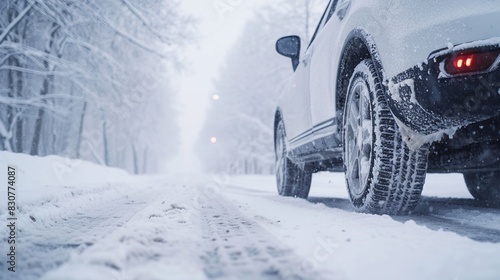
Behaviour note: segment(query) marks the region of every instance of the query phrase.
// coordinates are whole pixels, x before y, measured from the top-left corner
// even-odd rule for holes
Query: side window
[[[320,21],[310,42],[308,48],[313,43],[316,37],[319,32],[328,21],[330,20],[334,13],[338,0],[331,0],[325,11],[322,16]]]
[[[333,0],[333,3],[329,10],[328,15],[324,24],[323,25],[323,26],[327,24],[326,23],[330,20],[332,16],[335,12],[336,7],[338,0]]]

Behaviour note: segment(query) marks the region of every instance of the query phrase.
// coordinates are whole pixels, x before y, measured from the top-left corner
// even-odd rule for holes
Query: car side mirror
[[[301,45],[301,41],[299,36],[293,35],[292,36],[288,36],[280,38],[276,43],[276,50],[279,54],[289,58],[291,58],[292,62],[293,70],[295,71],[299,64]]]

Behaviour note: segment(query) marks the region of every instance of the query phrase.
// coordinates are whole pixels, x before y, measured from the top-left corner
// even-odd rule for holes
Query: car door
[[[336,32],[342,22],[343,17],[347,11],[351,0],[333,0],[327,17],[323,27],[319,31],[315,39],[314,54],[311,59],[310,66],[310,95],[311,119],[314,132],[314,138],[319,139],[333,135],[337,128],[335,105],[336,73],[338,69],[338,59],[342,46],[340,39],[340,32]]]
[[[300,58],[300,62],[294,74],[287,90],[288,95],[283,96],[282,101],[286,106],[282,109],[286,111],[283,112],[288,139],[290,143],[290,148],[293,149],[311,141],[313,133],[312,127],[310,99],[309,90],[310,92],[310,86],[309,84],[311,80],[310,75],[311,59],[314,53],[314,39],[324,22],[328,9],[327,7],[323,16],[309,45],[304,53]],[[337,0],[332,0],[328,5],[329,8],[332,1],[336,1]]]
[[[310,54],[308,49],[300,60],[300,62],[295,72],[291,77],[291,81],[287,84],[286,94],[281,99],[283,106],[281,109],[285,120],[285,126],[290,146],[289,148],[293,149],[305,143],[305,135],[310,131],[311,125],[310,99],[308,94],[310,77],[309,78]]]

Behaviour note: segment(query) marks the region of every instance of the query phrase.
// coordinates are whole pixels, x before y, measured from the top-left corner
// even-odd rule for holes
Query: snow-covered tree
[[[36,155],[56,154],[76,158],[81,158],[109,165],[121,167],[138,173],[156,171],[160,160],[172,154],[177,143],[172,94],[169,78],[181,67],[178,50],[192,39],[193,20],[180,14],[180,2],[176,0],[78,0],[0,0],[0,149]]]
[[[228,54],[225,66],[220,70],[220,76],[215,82],[216,94],[220,96],[219,100],[215,101],[209,113],[201,134],[198,147],[203,161],[208,171],[213,172],[252,173],[271,173],[274,169],[273,134],[272,122],[274,114],[276,101],[292,71],[289,60],[278,55],[275,50],[275,43],[278,38],[287,35],[296,34],[302,36],[303,44],[307,45],[321,14],[321,9],[325,8],[328,1],[291,0],[275,1],[259,10],[255,15],[246,25],[239,39]]]

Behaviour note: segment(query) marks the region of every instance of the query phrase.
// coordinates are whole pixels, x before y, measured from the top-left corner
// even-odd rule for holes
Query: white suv
[[[500,1],[496,0],[430,0],[408,1],[386,0],[331,0],[309,45],[302,55],[300,37],[288,36],[278,40],[276,48],[279,53],[291,59],[294,73],[277,106],[274,123],[277,185],[279,194],[304,198],[308,197],[312,174],[319,171],[345,172],[348,192],[353,206],[360,211],[395,214],[410,212],[418,203],[427,172],[445,173],[452,172],[463,173],[470,192],[477,199],[496,202],[500,201],[500,56]]]

